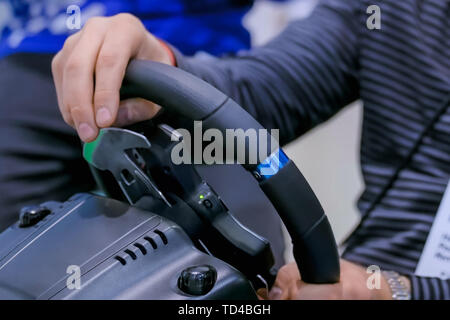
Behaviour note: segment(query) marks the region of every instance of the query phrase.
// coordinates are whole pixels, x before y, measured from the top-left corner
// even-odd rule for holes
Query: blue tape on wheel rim
[[[260,180],[266,180],[273,176],[277,174],[279,170],[285,166],[289,161],[289,159],[282,149],[278,149],[256,167],[256,172]]]

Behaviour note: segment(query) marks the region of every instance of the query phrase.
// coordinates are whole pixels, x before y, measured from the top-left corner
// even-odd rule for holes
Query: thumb
[[[273,286],[269,292],[268,297],[271,300],[283,300],[287,298],[287,294],[284,294],[283,290],[280,288],[276,286]],[[287,291],[288,290],[284,291],[287,292]]]
[[[134,98],[121,101],[116,119],[114,125],[120,127],[127,126],[141,121],[148,120],[152,118],[157,114],[161,107],[147,100],[140,98]]]

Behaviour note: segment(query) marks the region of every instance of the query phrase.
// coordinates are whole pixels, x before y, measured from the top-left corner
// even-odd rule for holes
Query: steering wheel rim
[[[242,163],[243,167],[255,175],[261,188],[272,203],[285,224],[292,239],[294,257],[297,263],[303,281],[311,283],[333,283],[338,282],[340,273],[339,256],[335,239],[329,222],[317,198],[304,177],[292,161],[273,143],[273,139],[268,135],[266,154],[268,158],[257,164]],[[218,129],[224,133],[228,129],[263,129],[263,126],[234,101],[216,88],[195,76],[178,68],[152,61],[132,60],[128,65],[121,91],[122,96],[143,98],[151,101],[176,114],[191,120],[202,121],[204,129],[213,128]],[[265,166],[270,165],[274,162],[278,162],[278,167],[270,174],[261,174],[261,169]],[[249,141],[245,141],[245,152],[248,156],[250,147]]]

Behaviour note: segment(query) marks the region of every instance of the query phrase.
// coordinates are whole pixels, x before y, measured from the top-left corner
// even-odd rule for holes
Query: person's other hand
[[[340,282],[335,284],[310,284],[302,281],[296,264],[293,262],[282,267],[279,271],[274,285],[267,297],[260,293],[260,297],[277,300],[325,300],[329,299],[358,300],[374,300],[392,299],[390,289],[385,279],[381,276],[379,289],[369,289],[367,285],[367,279],[371,275],[367,273],[365,268],[345,260],[341,260],[341,269]]]
[[[170,52],[160,41],[149,33],[137,18],[129,14],[120,14],[109,18],[98,17],[89,19],[82,30],[67,39],[62,50],[55,56],[52,62],[52,71],[58,99],[58,104],[65,122],[74,127],[83,141],[90,142],[96,138],[100,128],[108,127],[112,125],[122,126],[149,119],[157,113],[160,107],[148,101],[141,99],[132,99],[121,101],[119,92],[128,62],[132,58],[151,60],[173,65]]]

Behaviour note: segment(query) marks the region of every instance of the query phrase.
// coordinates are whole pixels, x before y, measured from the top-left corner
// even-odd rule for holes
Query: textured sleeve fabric
[[[363,2],[351,0],[325,0],[320,3],[309,18],[291,23],[284,32],[266,45],[249,51],[243,52],[234,57],[201,59],[184,57],[176,52],[176,58],[178,66],[204,79],[234,99],[264,126],[269,129],[276,128],[280,129],[280,142],[284,145],[313,127],[327,120],[346,105],[359,98],[359,56],[361,28],[365,28],[366,7]],[[450,299],[450,281],[407,274],[411,281],[412,299]],[[379,54],[378,59],[388,59]],[[396,261],[391,261],[394,266]]]
[[[411,284],[411,296],[413,300],[450,300],[450,280],[444,280],[437,278],[426,277],[422,277],[411,275],[407,277],[409,277]]]

